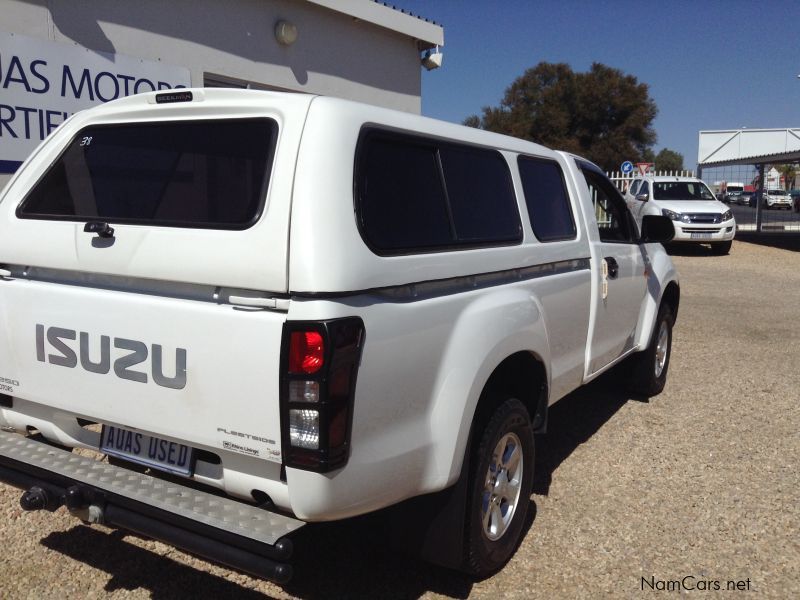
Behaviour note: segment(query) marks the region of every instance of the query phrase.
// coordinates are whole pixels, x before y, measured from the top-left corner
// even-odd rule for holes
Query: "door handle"
[[[611,279],[616,279],[619,273],[619,266],[617,261],[612,257],[606,257],[605,260],[607,264],[608,268],[608,277]]]

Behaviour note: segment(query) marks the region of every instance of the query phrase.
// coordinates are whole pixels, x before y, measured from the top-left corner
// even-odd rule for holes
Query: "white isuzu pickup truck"
[[[712,252],[718,255],[729,254],[736,231],[736,224],[732,211],[715,197],[713,193],[702,180],[693,177],[673,176],[648,176],[642,179],[634,179],[626,195],[626,201],[629,209],[639,226],[644,215],[663,215],[674,221],[675,235],[672,242],[697,244],[704,243],[710,244]]]
[[[283,582],[291,576],[292,537],[307,522],[339,520],[399,505],[412,517],[404,530],[422,557],[482,578],[504,566],[520,542],[532,488],[535,433],[545,431],[549,405],[624,360],[621,377],[637,394],[656,395],[664,387],[679,296],[678,275],[660,243],[673,237],[673,223],[664,216],[644,216],[639,231],[620,194],[596,166],[578,157],[501,135],[338,99],[298,94],[198,89],[135,95],[74,115],[37,149],[5,188],[0,204],[0,479],[24,490],[20,503],[27,510],[66,508],[84,521],[126,528],[259,576]]]

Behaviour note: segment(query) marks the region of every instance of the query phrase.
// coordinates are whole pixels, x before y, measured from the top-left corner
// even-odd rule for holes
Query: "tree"
[[[528,70],[507,88],[499,107],[483,107],[481,117],[473,116],[467,118],[464,123],[473,126],[479,123],[481,128],[514,136],[585,156],[607,170],[616,170],[624,160],[640,161],[657,139],[651,124],[657,113],[657,107],[649,95],[647,85],[617,69],[595,62],[587,73],[575,73],[568,64],[543,62]]]
[[[476,128],[481,128],[481,120],[477,115],[473,115],[468,117],[464,120],[462,124],[469,127]]]
[[[778,167],[779,173],[783,176],[784,182],[784,186],[786,190],[790,190],[794,188],[797,173],[796,169],[797,165],[789,164],[785,164]]]
[[[684,170],[684,158],[680,153],[673,151],[667,148],[663,148],[655,157],[654,162],[656,171],[680,171]]]

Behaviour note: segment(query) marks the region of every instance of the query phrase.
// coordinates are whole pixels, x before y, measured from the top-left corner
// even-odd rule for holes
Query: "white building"
[[[332,95],[417,113],[421,111],[421,54],[443,44],[443,27],[374,0],[81,0],[0,0],[0,188],[25,158],[48,133],[75,111],[129,94],[167,88],[194,86],[227,86],[285,90]]]

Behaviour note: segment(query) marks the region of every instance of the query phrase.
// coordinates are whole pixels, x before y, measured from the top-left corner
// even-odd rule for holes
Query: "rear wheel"
[[[632,375],[629,385],[629,389],[634,392],[648,397],[656,395],[662,392],[665,385],[671,352],[672,330],[674,323],[674,317],[669,306],[662,304],[659,310],[655,326],[648,348],[644,351],[632,357]]]
[[[531,421],[527,410],[519,400],[510,398],[498,406],[483,429],[478,443],[472,451],[468,494],[466,544],[466,571],[479,578],[485,577],[497,571],[511,558],[521,539],[530,502],[533,478],[534,444]]]

